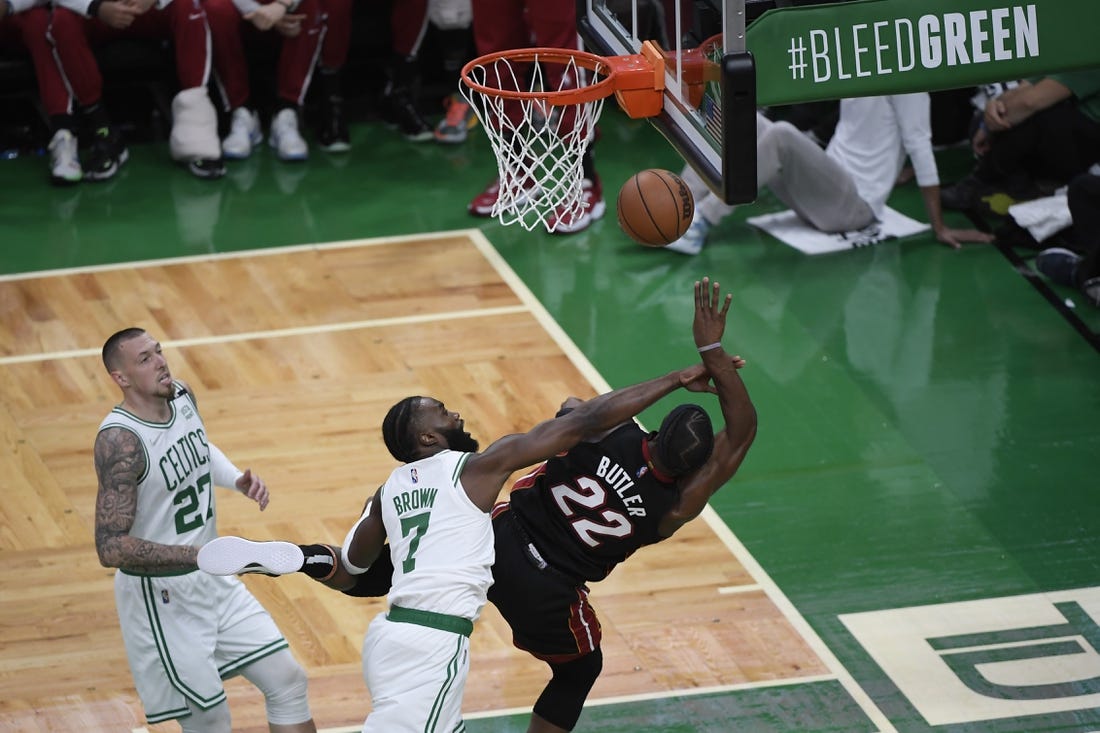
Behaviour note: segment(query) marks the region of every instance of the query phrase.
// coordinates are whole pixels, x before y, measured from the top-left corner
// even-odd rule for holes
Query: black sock
[[[332,549],[325,545],[317,544],[300,545],[304,555],[304,563],[299,572],[304,573],[310,577],[319,580],[324,580],[332,576],[336,567],[336,558]]]
[[[340,73],[340,69],[330,69],[321,67],[319,71],[318,80],[323,97],[328,100],[342,101],[342,89]]]
[[[50,115],[49,119],[51,131],[55,133],[63,129],[72,132],[76,131],[75,122],[75,117],[71,114],[61,114],[59,115]]]
[[[81,108],[81,113],[87,125],[88,129],[93,130],[110,127],[110,121],[105,108],[98,102],[86,107]]]
[[[593,155],[590,147],[582,156],[582,165],[583,177],[593,181],[596,181],[596,174]]]

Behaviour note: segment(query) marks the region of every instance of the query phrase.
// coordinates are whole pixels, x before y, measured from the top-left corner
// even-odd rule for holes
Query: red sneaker
[[[500,196],[500,178],[493,180],[485,189],[468,204],[468,212],[472,215],[482,217],[489,217],[493,215],[493,208]],[[536,184],[532,184],[524,193],[517,197],[516,205],[523,205],[531,197],[537,194],[538,188]]]
[[[582,201],[583,211],[578,215],[572,214],[568,211],[561,209],[549,218],[547,223],[551,232],[557,234],[572,234],[586,229],[594,222],[602,218],[607,210],[602,194],[602,185],[598,176],[591,179],[585,178],[582,182]]]

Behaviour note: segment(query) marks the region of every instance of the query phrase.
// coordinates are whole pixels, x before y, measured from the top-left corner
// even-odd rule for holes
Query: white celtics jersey
[[[494,542],[490,516],[472,503],[461,484],[460,473],[470,454],[446,450],[431,457],[408,464],[394,470],[380,492],[381,512],[390,545],[394,569],[389,599],[390,605],[476,619],[485,603],[488,589],[492,582],[491,568],[494,561]]]
[[[119,407],[115,407],[100,424],[100,431],[110,428],[123,428],[139,436],[145,455],[145,472],[139,477],[135,518],[129,534],[153,542],[175,545],[202,545],[216,537],[214,488],[212,484],[210,452],[203,423],[192,398],[179,383],[174,383],[174,396],[170,401],[172,414],[165,423],[148,422]]]

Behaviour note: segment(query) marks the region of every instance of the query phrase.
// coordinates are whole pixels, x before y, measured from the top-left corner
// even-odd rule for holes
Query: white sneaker
[[[304,554],[298,545],[283,541],[256,542],[233,536],[223,536],[215,539],[200,548],[197,558],[198,567],[209,574],[223,576],[240,574],[257,573],[275,576],[293,573],[301,569],[304,563]]]
[[[55,132],[48,145],[50,156],[50,174],[51,182],[57,185],[69,185],[77,183],[82,179],[83,174],[78,155],[78,140],[68,129],[60,129]]]
[[[269,143],[276,151],[279,158],[285,161],[300,161],[308,159],[308,146],[299,131],[297,111],[291,108],[284,108],[273,117],[269,137]]]
[[[229,133],[222,142],[223,157],[227,159],[239,160],[248,158],[252,151],[253,147],[259,144],[263,138],[257,113],[241,106],[232,112]]]
[[[688,255],[697,255],[702,249],[711,226],[702,216],[697,214],[693,219],[688,229],[682,237],[666,245],[664,249]]]

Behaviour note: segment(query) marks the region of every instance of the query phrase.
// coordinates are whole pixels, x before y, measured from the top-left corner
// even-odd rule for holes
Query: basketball
[[[643,245],[653,247],[662,247],[680,238],[688,229],[694,213],[694,198],[686,183],[678,176],[669,171],[661,169],[647,169],[635,174],[626,181],[618,193],[617,208],[620,227],[630,238]]]

